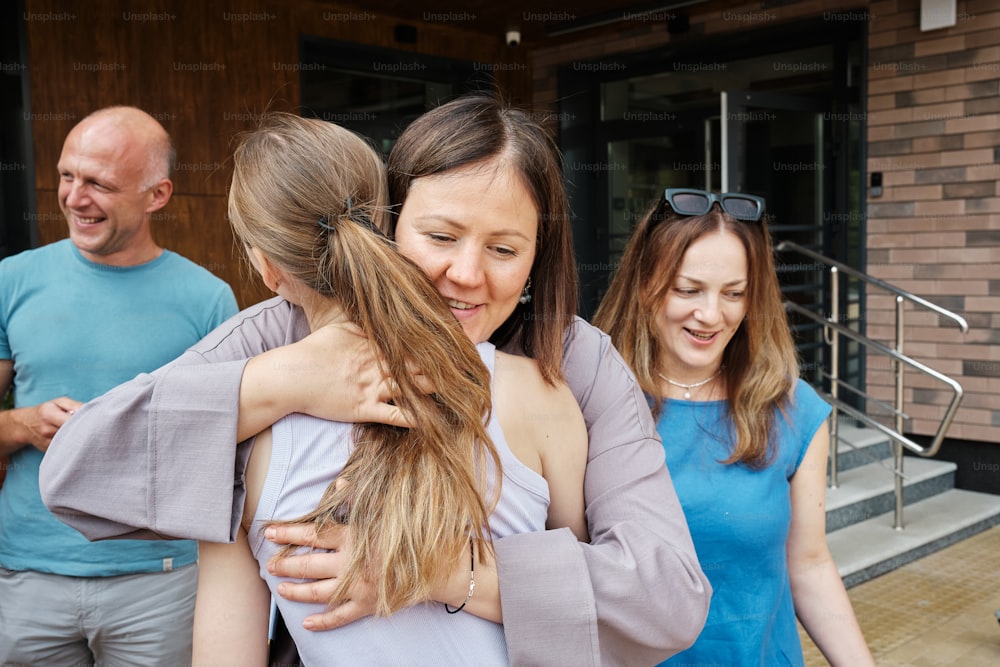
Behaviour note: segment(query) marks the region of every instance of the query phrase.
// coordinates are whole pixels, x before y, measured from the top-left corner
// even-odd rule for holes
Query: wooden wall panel
[[[363,44],[496,64],[497,79],[512,100],[528,100],[531,80],[526,68],[509,65],[512,61],[499,35],[495,40],[448,25],[419,23],[417,44],[406,46],[396,43],[393,30],[400,21],[372,12],[307,0],[229,0],[225,2],[134,0],[95,0],[86,4],[56,0],[26,0],[23,19],[27,23],[33,140],[35,153],[39,235],[42,244],[66,237],[67,231],[56,202],[56,165],[66,133],[92,110],[115,104],[137,105],[154,115],[172,135],[177,149],[173,200],[154,222],[154,235],[163,245],[209,268],[233,286],[241,306],[249,305],[268,295],[256,280],[248,280],[225,220],[227,185],[231,175],[230,158],[234,134],[253,127],[265,109],[295,111],[299,104],[299,36],[305,34]]]
[[[47,188],[43,189],[39,188],[37,192],[37,205],[38,211],[37,220],[40,242],[43,245],[50,243],[68,236],[67,224],[58,206],[56,189]]]
[[[242,246],[236,243],[226,216],[227,200],[225,196],[206,197],[180,194],[174,196],[169,208],[169,213],[154,220],[154,235],[163,246],[181,253],[230,283],[241,306],[253,304],[273,295],[263,284],[245,261]]]

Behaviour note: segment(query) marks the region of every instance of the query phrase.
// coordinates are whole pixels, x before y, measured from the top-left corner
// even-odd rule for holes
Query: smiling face
[[[57,167],[60,177],[58,196],[60,207],[67,221],[71,240],[89,261],[120,266],[139,264],[154,259],[161,252],[151,237],[149,215],[163,206],[169,198],[172,188],[168,179],[146,184],[149,159],[144,140],[147,132],[146,128],[124,125],[116,120],[113,112],[82,121],[67,135]]]
[[[431,279],[473,342],[486,341],[513,312],[531,271],[535,255],[538,226],[538,212],[531,195],[514,170],[502,160],[493,160],[418,179],[411,183],[396,225],[395,236],[400,251],[419,266]]]
[[[746,250],[739,238],[727,231],[714,231],[700,237],[689,245],[676,276],[655,318],[664,351],[661,373],[674,381],[689,384],[703,381],[718,371],[724,351],[746,315],[747,307],[748,266]]]

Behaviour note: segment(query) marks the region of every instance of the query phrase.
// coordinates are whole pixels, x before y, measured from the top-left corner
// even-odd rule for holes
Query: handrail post
[[[904,527],[903,514],[903,496],[904,490],[903,467],[903,447],[901,441],[894,441],[895,471],[895,507],[894,528],[901,531]],[[893,361],[895,380],[895,398],[894,402],[895,414],[895,433],[903,433],[904,375],[904,365],[898,360]],[[903,336],[904,300],[902,296],[896,296],[895,349],[899,354],[903,354],[904,341]]]
[[[830,460],[830,488],[839,488],[838,475],[839,421],[838,408],[834,405],[831,412],[829,456]],[[839,380],[839,331],[835,328],[825,328],[824,337],[830,346],[831,380],[830,393],[833,398],[838,398]],[[840,323],[839,308],[839,272],[837,267],[830,267],[831,292],[831,318],[834,323]]]
[[[904,472],[904,447],[924,457],[934,456],[943,444],[947,430],[955,416],[964,395],[963,387],[955,380],[905,355],[904,350],[904,305],[907,301],[955,322],[964,334],[969,330],[968,322],[961,316],[921,297],[790,241],[782,241],[775,247],[778,252],[789,250],[803,255],[831,268],[831,274],[843,273],[863,282],[865,288],[874,287],[885,290],[894,295],[896,300],[895,350],[889,344],[877,341],[839,322],[839,280],[832,278],[833,301],[830,317],[812,308],[806,308],[790,300],[784,302],[785,309],[823,327],[823,343],[831,346],[832,371],[829,376],[832,381],[831,392],[822,392],[831,405],[833,419],[829,429],[833,444],[829,461],[831,486],[837,486],[837,447],[839,443],[839,414],[847,415],[862,424],[872,427],[887,437],[894,446],[895,508],[894,529],[903,530]],[[893,428],[880,416],[872,416],[839,398],[839,335],[843,336],[891,360],[895,381],[893,405]],[[922,445],[902,433],[904,425],[905,370],[905,366],[950,386],[954,393],[930,445]],[[847,383],[844,387],[867,398],[874,398]]]

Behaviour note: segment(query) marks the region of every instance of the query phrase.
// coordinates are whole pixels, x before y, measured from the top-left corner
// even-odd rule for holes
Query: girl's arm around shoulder
[[[580,541],[589,541],[584,511],[583,488],[588,449],[587,430],[581,411],[569,387],[562,382],[552,385],[545,382],[534,360],[497,352],[494,406],[511,450],[523,463],[543,476],[548,484],[550,500],[547,529],[569,527]]]
[[[825,420],[815,434],[801,463],[791,480],[791,522],[786,548],[790,580],[796,613],[808,633],[833,667],[859,667],[874,666],[874,661],[868,648],[826,541],[825,507],[827,458],[829,446],[829,432]]]

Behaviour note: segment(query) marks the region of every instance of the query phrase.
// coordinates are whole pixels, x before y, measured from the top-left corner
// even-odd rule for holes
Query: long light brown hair
[[[735,445],[726,463],[741,462],[753,468],[765,467],[772,460],[775,408],[783,410],[798,375],[798,364],[787,318],[783,308],[767,221],[742,222],[715,208],[700,216],[679,216],[661,199],[636,227],[592,322],[611,335],[611,340],[633,370],[643,390],[654,398],[653,413],[658,417],[664,408],[659,379],[664,350],[655,318],[673,286],[687,248],[702,236],[724,229],[739,238],[747,254],[746,316],[724,351],[722,375],[728,395],[728,411],[734,427]]]
[[[495,97],[471,95],[458,98],[424,113],[407,127],[394,146],[388,159],[388,179],[391,202],[397,210],[402,208],[412,182],[416,179],[498,159],[510,165],[526,187],[538,212],[537,249],[530,275],[532,299],[528,304],[520,304],[489,339],[499,348],[511,343],[522,353],[536,360],[543,376],[550,383],[562,378],[563,337],[577,312],[578,282],[571,230],[568,201],[562,177],[559,151],[553,139],[545,129],[525,112],[507,106]],[[389,220],[394,232],[394,217]]]
[[[422,270],[404,258],[376,227],[385,210],[384,168],[378,156],[362,138],[332,123],[281,113],[268,114],[259,128],[244,135],[236,149],[229,203],[230,222],[239,239],[339,308],[366,333],[385,363],[384,372],[399,384],[398,406],[412,414],[413,426],[408,429],[372,423],[354,425],[354,447],[340,477],[349,483],[338,490],[332,482],[314,511],[289,523],[348,523],[352,526],[355,548],[332,603],[345,602],[345,592],[361,578],[371,581],[376,588],[378,613],[386,614],[429,598],[429,590],[443,582],[474,539],[489,550],[488,519],[494,500],[484,500],[485,489],[500,489],[497,476],[501,464],[483,423],[491,411],[490,376],[476,349]],[[436,389],[432,395],[421,390],[406,365],[418,368]]]

